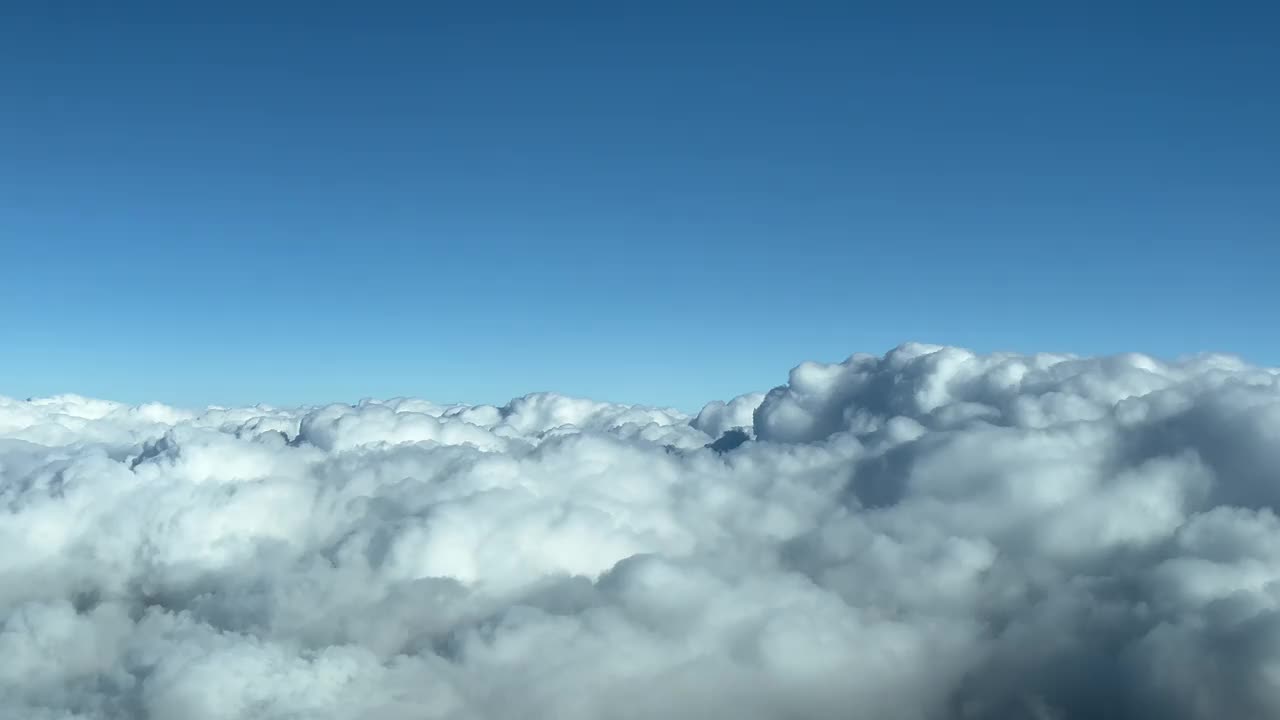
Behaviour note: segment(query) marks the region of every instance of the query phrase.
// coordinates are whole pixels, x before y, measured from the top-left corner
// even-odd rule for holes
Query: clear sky
[[[1179,353],[1225,350],[1262,364],[1280,365],[1280,3],[554,3],[160,3],[5,2],[0,26],[0,394],[20,397],[65,392],[182,404],[323,401],[406,395],[490,403],[538,389],[695,409],[704,401],[775,385],[797,361],[884,351],[905,340],[965,345],[980,350]]]

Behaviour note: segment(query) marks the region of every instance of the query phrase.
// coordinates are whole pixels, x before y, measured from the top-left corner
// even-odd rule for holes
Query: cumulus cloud
[[[869,718],[906,720],[1280,717],[1280,373],[1219,355],[1164,362],[1145,356],[979,355],[957,348],[907,344],[886,354],[796,366],[784,386],[706,405],[696,416],[536,393],[500,406],[441,405],[407,398],[308,408],[211,408],[197,412],[62,396],[0,404],[0,718],[760,718]]]

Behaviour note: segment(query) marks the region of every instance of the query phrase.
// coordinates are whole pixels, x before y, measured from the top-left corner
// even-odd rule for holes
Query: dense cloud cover
[[[1214,355],[1169,364],[1139,355],[1089,359],[1050,355],[976,355],[961,349],[910,344],[881,357],[857,355],[840,364],[802,363],[783,387],[708,405],[696,416],[540,394],[499,406],[443,406],[411,399],[290,410],[261,407],[190,412],[157,405],[134,407],[70,396],[0,404],[0,718],[535,718],[832,718],[907,719],[1280,718],[1280,373]]]

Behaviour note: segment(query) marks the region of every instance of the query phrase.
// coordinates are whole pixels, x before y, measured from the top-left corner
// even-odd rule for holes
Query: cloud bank
[[[383,719],[864,718],[897,719],[1280,718],[1280,373],[1217,355],[1167,363],[1143,356],[976,355],[963,349],[907,344],[881,357],[858,354],[839,364],[803,363],[780,388],[707,405],[697,416],[537,393],[501,406],[442,406],[414,399],[295,409],[257,407],[190,412],[158,405],[130,406],[72,396],[0,403],[0,718],[372,718]]]

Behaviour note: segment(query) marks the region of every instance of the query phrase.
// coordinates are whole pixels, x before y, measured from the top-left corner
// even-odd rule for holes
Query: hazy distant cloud
[[[1280,374],[1219,355],[1168,363],[1141,356],[976,355],[962,349],[909,344],[880,357],[859,354],[839,364],[803,363],[782,387],[707,405],[697,416],[538,393],[501,406],[443,406],[413,398],[299,409],[259,407],[188,412],[157,405],[134,407],[72,396],[0,403],[0,717],[29,718],[848,718],[923,720],[1030,718],[1269,718],[1280,712]]]

